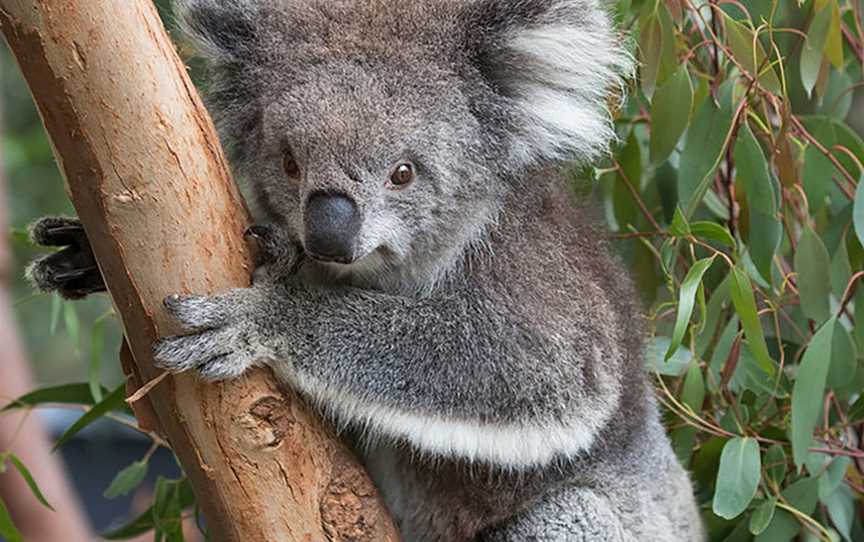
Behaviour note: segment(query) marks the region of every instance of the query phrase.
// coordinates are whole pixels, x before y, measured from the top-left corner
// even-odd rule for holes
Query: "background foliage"
[[[597,192],[617,245],[636,280],[648,311],[651,334],[647,360],[656,382],[675,450],[692,473],[712,541],[864,540],[864,397],[864,315],[864,272],[864,143],[859,135],[864,123],[864,104],[855,104],[864,66],[864,0],[618,0],[615,10],[641,66],[616,119],[620,144],[604,165],[578,175],[579,190]],[[103,300],[81,307],[23,293],[18,310],[31,346],[50,381],[71,381],[68,352],[77,352],[74,375],[88,374],[87,382],[48,388],[16,405],[67,402],[98,406],[70,430],[74,432],[106,412],[115,417],[125,415],[121,393],[102,389],[103,381],[120,390],[115,360],[116,329]],[[19,80],[6,78],[3,102],[12,104],[4,144],[12,185],[14,222],[19,228],[38,215],[69,211],[43,135]],[[157,483],[154,507],[109,537],[118,540],[156,527],[157,539],[183,540],[178,518],[194,504],[187,483],[162,479]],[[143,478],[151,452],[119,474],[105,496],[128,494]],[[14,235],[21,262],[32,256],[18,233]],[[15,532],[0,508],[0,536]],[[67,377],[58,378],[51,361],[62,359]],[[13,458],[0,455],[9,468],[27,468]],[[48,329],[57,330],[52,341],[42,339]],[[36,176],[52,182],[27,182]],[[107,347],[109,362],[100,362]]]
[[[636,42],[641,69],[617,124],[621,145],[605,168],[597,171],[607,218],[644,297],[654,338],[649,353],[676,452],[693,474],[712,540],[864,540],[861,522],[864,458],[861,442],[864,413],[864,287],[859,287],[864,266],[864,190],[861,186],[864,143],[852,127],[853,95],[862,82],[864,2],[851,0],[769,1],[621,0],[618,17]]]

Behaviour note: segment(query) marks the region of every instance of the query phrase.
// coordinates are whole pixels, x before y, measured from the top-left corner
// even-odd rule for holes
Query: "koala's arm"
[[[233,378],[255,363],[266,360],[281,377],[317,401],[337,421],[363,427],[372,437],[385,436],[407,440],[424,452],[519,466],[542,464],[561,454],[571,454],[588,448],[606,418],[595,372],[596,362],[582,359],[572,337],[550,337],[502,289],[473,284],[420,299],[350,288],[310,289],[298,284],[261,283],[216,297],[173,297],[165,304],[178,321],[195,334],[163,340],[156,348],[157,361],[171,370],[198,369],[206,378]],[[579,408],[593,409],[581,417]]]

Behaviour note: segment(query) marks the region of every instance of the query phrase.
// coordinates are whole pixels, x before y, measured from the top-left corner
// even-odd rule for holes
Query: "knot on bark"
[[[275,396],[266,396],[257,400],[249,409],[249,413],[256,422],[258,430],[263,434],[267,434],[268,438],[264,444],[266,448],[276,449],[280,446],[287,435],[291,433],[293,427],[296,423],[290,406],[283,398]]]

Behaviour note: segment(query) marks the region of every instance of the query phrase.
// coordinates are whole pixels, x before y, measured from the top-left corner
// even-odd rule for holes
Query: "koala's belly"
[[[478,467],[471,467],[442,460],[421,461],[416,454],[403,447],[376,446],[363,453],[366,468],[382,495],[398,526],[404,542],[473,542],[478,534],[491,525],[502,521],[516,513],[525,499],[521,492],[508,490],[509,481],[499,479],[493,480]]]

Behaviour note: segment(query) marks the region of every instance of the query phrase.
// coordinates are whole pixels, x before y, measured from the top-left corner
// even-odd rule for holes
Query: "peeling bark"
[[[252,264],[242,236],[248,220],[207,114],[149,0],[0,0],[0,28],[18,61],[32,91],[66,179],[68,191],[87,232],[118,314],[122,319],[129,348],[124,364],[135,388],[159,375],[152,365],[151,348],[155,338],[177,332],[162,310],[161,299],[172,293],[211,293],[248,284]],[[189,375],[170,377],[153,389],[136,408],[142,423],[166,436],[193,485],[213,540],[239,542],[397,541],[397,536],[388,515],[361,466],[294,393],[278,389],[270,374],[262,370],[226,384],[206,384]]]

